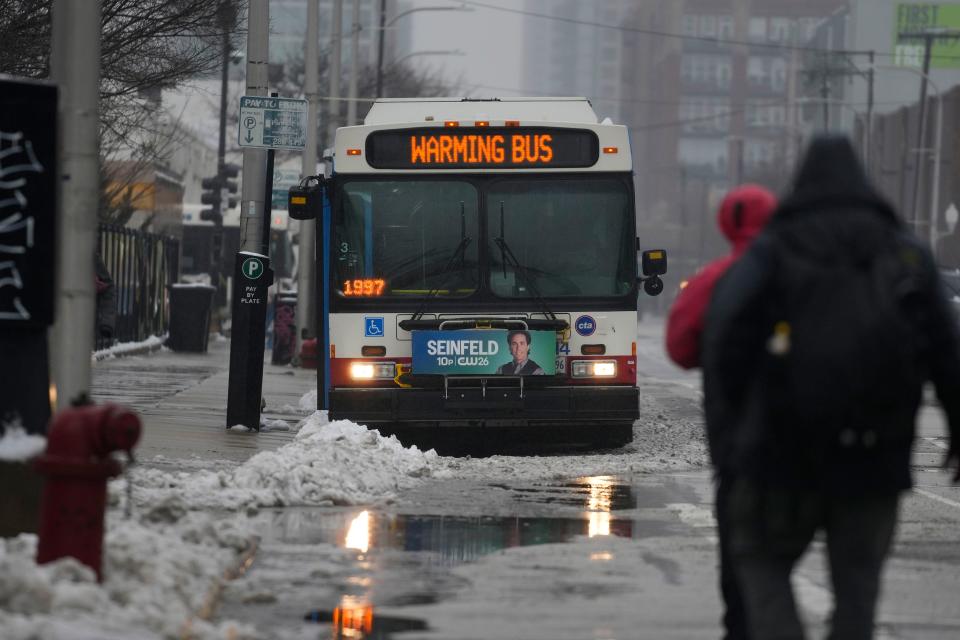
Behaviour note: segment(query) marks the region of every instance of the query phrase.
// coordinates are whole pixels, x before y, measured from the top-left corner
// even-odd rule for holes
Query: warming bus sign
[[[242,147],[281,148],[290,149],[303,149],[306,144],[307,122],[307,100],[272,97],[245,96],[240,98],[240,109],[238,143]]]
[[[556,333],[552,331],[488,330],[475,330],[443,331],[416,331],[412,332],[413,372],[419,374],[461,375],[556,375]]]
[[[921,68],[923,64],[924,50],[924,42],[919,39],[901,39],[899,35],[904,33],[919,34],[935,30],[960,31],[960,4],[952,3],[897,3],[895,10],[893,39],[894,65]],[[931,69],[960,69],[960,39],[945,37],[933,40],[931,52]]]
[[[480,169],[585,168],[594,166],[598,161],[600,149],[597,135],[589,130],[542,127],[521,128],[517,127],[432,128],[423,128],[377,131],[368,136],[366,148],[367,160],[372,167],[380,169]]]

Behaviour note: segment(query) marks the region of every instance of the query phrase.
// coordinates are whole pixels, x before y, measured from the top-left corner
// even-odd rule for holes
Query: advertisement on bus
[[[482,330],[440,331],[413,331],[412,336],[413,373],[418,374],[463,375],[556,375],[556,333],[552,331],[502,330]]]

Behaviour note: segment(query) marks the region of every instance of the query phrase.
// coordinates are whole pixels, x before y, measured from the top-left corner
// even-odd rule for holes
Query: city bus
[[[424,447],[476,437],[489,444],[550,439],[599,446],[620,446],[630,441],[639,410],[637,379],[637,312],[640,289],[654,296],[662,291],[667,256],[663,250],[641,251],[636,233],[631,152],[627,128],[599,120],[586,98],[377,99],[362,124],[337,130],[330,170],[290,191],[291,217],[324,219],[324,232],[318,232],[318,273],[324,301],[318,331],[323,358],[318,373],[318,387],[327,394],[330,419],[348,419]]]

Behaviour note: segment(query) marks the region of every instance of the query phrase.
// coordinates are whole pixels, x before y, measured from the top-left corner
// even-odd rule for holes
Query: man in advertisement
[[[497,370],[497,375],[545,375],[545,371],[534,361],[528,358],[532,341],[530,332],[523,330],[513,330],[508,333],[508,344],[513,360],[500,366]]]

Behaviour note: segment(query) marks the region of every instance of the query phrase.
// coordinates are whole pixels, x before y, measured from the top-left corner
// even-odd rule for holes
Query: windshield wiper
[[[521,279],[546,317],[552,320],[557,320],[556,315],[549,307],[534,282],[527,269],[521,265],[507,243],[505,236],[504,202],[500,200],[500,236],[494,239],[501,253],[501,260],[503,267],[504,278],[506,278],[506,270],[508,261],[513,268],[515,274],[519,275]]]
[[[439,286],[431,289],[422,300],[417,310],[412,317],[411,320],[415,321],[420,320],[429,302],[443,290],[449,280],[458,259],[460,263],[458,267],[462,270],[465,264],[465,253],[467,248],[473,239],[466,235],[466,224],[465,217],[464,202],[461,200],[460,205],[461,229],[461,239],[458,245],[450,257],[447,263],[438,275],[445,277]]]

